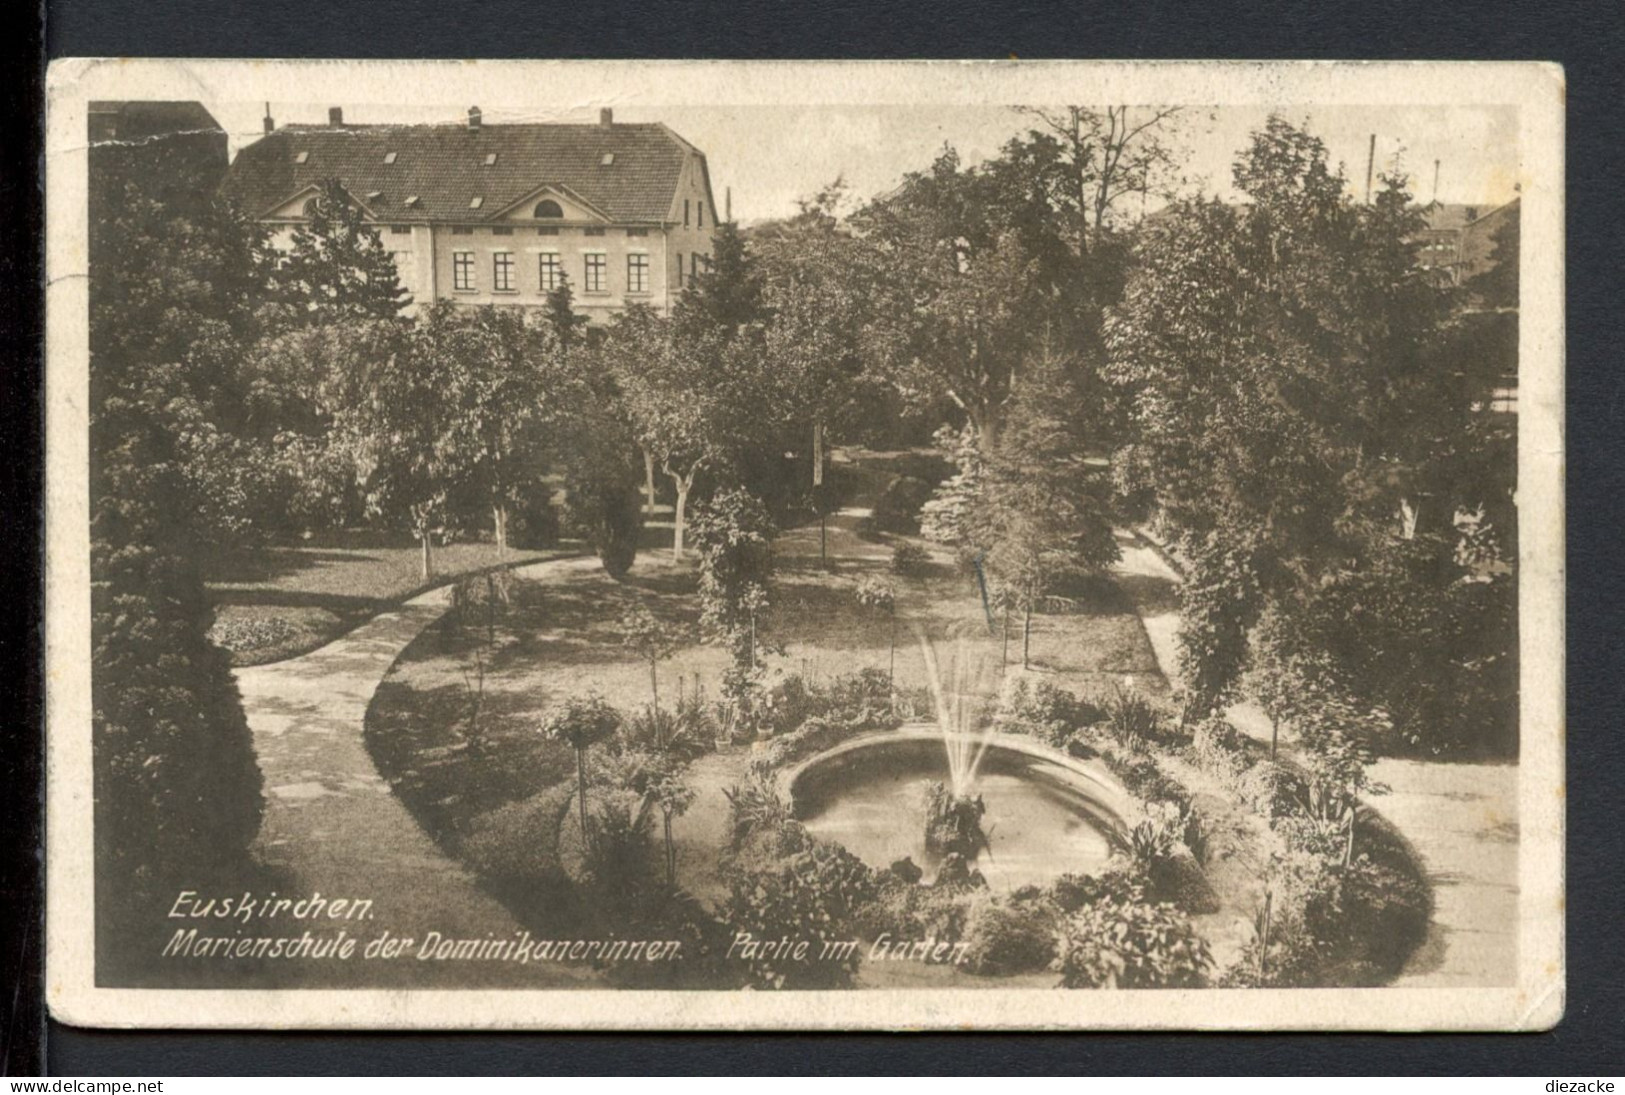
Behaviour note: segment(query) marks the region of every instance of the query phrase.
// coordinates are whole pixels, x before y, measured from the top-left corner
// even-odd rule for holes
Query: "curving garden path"
[[[413,598],[311,653],[280,662],[235,671],[264,782],[265,812],[254,853],[277,879],[283,895],[373,900],[373,920],[350,931],[367,939],[385,932],[422,941],[430,930],[455,938],[505,937],[522,929],[504,907],[480,888],[472,874],[442,851],[418,825],[376,769],[362,739],[365,714],[376,688],[405,647],[450,608],[450,588],[442,587]],[[578,980],[573,970],[552,963],[521,966],[498,963],[424,962],[408,957],[391,961],[329,963],[326,969],[335,983],[375,986],[449,987],[477,980],[481,986],[554,987]],[[564,559],[531,564],[515,571],[521,575],[598,565],[595,559]]]
[[[1517,968],[1518,880],[1518,768],[1514,765],[1384,758],[1374,767],[1373,777],[1391,789],[1375,803],[1383,817],[1397,828],[1420,857],[1433,891],[1434,907],[1427,936],[1393,984],[1402,987],[1483,987],[1515,984]],[[1155,550],[1137,538],[1119,535],[1122,557],[1115,574],[1136,605],[1164,676],[1172,680],[1177,662],[1177,574]],[[1267,742],[1271,733],[1267,717],[1252,704],[1236,704],[1226,713],[1235,728]]]

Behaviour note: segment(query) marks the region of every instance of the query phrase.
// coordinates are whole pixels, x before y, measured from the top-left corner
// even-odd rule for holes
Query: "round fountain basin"
[[[1066,874],[1097,873],[1121,844],[1127,801],[1122,789],[1099,762],[1081,761],[1022,736],[992,735],[978,767],[971,793],[982,796],[986,809],[982,822],[990,846],[974,863],[994,889],[1006,890],[1030,884],[1043,886]],[[940,860],[925,848],[924,790],[931,781],[949,781],[949,767],[943,734],[934,728],[907,728],[856,738],[810,758],[787,773],[784,782],[796,816],[813,834],[842,844],[872,867],[884,868],[906,856],[933,878]]]

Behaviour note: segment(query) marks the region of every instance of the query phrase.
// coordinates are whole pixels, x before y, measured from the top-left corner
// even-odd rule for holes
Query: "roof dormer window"
[[[606,152],[601,159],[601,166],[609,166],[613,165],[615,158],[615,152]]]
[[[485,156],[484,162],[485,166],[495,166],[498,161],[498,153],[490,153]]]
[[[469,209],[478,209],[482,207],[483,203],[483,196],[474,196],[469,203]]]
[[[298,164],[305,164],[308,159],[309,151],[299,151],[295,157],[295,162]]]
[[[414,207],[418,205],[420,200],[419,196],[415,195],[411,195],[406,198],[404,204],[410,207]]]
[[[533,219],[557,219],[563,217],[563,211],[559,203],[550,199],[546,199],[537,203],[533,211]]]
[[[375,190],[366,193],[366,199],[370,201],[375,201],[382,197],[382,192]]]
[[[392,165],[397,161],[398,153],[394,151],[390,151],[385,154],[383,161],[386,165]]]

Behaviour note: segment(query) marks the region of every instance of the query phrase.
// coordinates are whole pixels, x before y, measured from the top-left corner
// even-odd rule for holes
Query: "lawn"
[[[208,570],[208,589],[217,609],[210,637],[231,652],[234,665],[256,665],[285,659],[317,648],[391,606],[429,588],[500,564],[493,543],[453,543],[435,549],[436,578],[424,583],[420,570],[420,548],[410,535],[369,530],[346,530],[319,534],[297,545],[272,545],[216,557]],[[508,551],[506,563],[530,562],[557,556],[561,551]]]

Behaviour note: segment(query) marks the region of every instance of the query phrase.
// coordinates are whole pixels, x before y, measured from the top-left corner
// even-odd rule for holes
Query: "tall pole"
[[[731,207],[731,186],[725,188],[725,222],[732,224]]]
[[[1438,192],[1440,173],[1441,161],[1436,158],[1431,204],[1438,204]]]
[[[1370,137],[1368,151],[1368,163],[1365,187],[1365,203],[1370,205],[1372,191],[1376,137],[1374,132]]]

